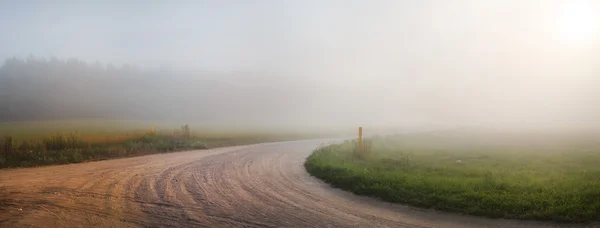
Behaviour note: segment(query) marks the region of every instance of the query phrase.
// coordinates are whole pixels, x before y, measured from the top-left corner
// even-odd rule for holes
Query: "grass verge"
[[[267,130],[211,129],[203,128],[197,131],[191,131],[187,125],[179,127],[177,124],[159,123],[155,134],[147,134],[153,124],[145,121],[93,120],[61,120],[59,121],[29,121],[0,123],[0,168],[41,166],[45,165],[75,163],[169,152],[196,149],[200,149],[280,141],[314,138],[335,135],[335,133],[314,133]]]
[[[45,138],[41,141],[22,141],[18,143],[14,142],[11,137],[5,137],[4,141],[0,143],[0,168],[41,166],[46,165],[76,163],[124,157],[128,157],[167,152],[197,149],[205,149],[209,147],[203,142],[194,138],[186,138],[147,134],[120,142],[90,143],[84,141],[74,136],[70,136],[56,135]]]
[[[245,145],[249,144],[304,139],[319,137],[319,135],[303,134],[258,134],[242,133],[244,134],[220,135],[207,135],[186,137],[158,134],[154,135],[148,134],[131,134],[126,137],[116,136],[118,137],[108,136],[102,137],[101,140],[88,141],[74,135],[66,135],[58,134],[46,137],[40,140],[15,140],[7,135],[0,143],[0,168],[25,167],[75,163],[145,155],[199,149],[204,149],[227,146]]]
[[[401,203],[419,207],[497,218],[548,220],[563,222],[583,222],[597,220],[600,216],[600,143],[595,139],[583,140],[576,138],[547,138],[499,137],[495,135],[454,135],[414,134],[370,138],[371,153],[365,155],[357,152],[356,141],[350,141],[317,149],[305,162],[305,167],[310,174],[327,182],[333,186],[361,195],[377,197],[385,201]]]

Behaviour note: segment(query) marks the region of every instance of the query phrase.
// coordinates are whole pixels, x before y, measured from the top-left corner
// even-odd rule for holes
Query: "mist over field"
[[[392,227],[600,227],[600,45],[600,0],[206,0],[144,1],[0,0],[0,215],[0,227]]]
[[[187,122],[217,126],[324,127],[357,126],[531,128],[535,129],[600,128],[600,44],[597,32],[583,33],[569,29],[582,23],[563,24],[564,1],[487,1],[461,0],[456,1],[255,1],[181,2],[177,4],[73,3],[0,3],[0,58],[6,59],[0,69],[0,121],[94,118]],[[600,6],[594,1],[579,1],[597,12]],[[594,32],[600,24],[591,23]],[[596,17],[583,20],[598,21]]]

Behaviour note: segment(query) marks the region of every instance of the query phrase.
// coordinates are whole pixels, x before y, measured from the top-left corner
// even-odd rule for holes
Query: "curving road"
[[[290,142],[272,143],[165,154],[78,164],[33,168],[0,170],[0,227],[257,227],[478,227],[558,227],[558,224],[507,220],[496,220],[418,209],[380,202],[370,198],[356,196],[330,187],[307,174],[303,166],[304,159],[317,147],[332,140],[306,140]]]

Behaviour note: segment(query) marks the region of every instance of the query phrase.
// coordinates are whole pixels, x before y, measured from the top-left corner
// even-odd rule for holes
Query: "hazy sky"
[[[581,122],[587,124],[599,121],[600,89],[600,1],[572,0],[440,0],[436,1],[392,0],[387,1],[311,0],[284,1],[270,0],[244,1],[231,1],[72,1],[0,1],[0,58],[33,55],[45,57],[78,58],[88,61],[112,62],[116,64],[131,63],[146,67],[168,66],[196,70],[261,72],[283,78],[305,81],[331,88],[332,93],[324,94],[319,101],[321,110],[331,107],[347,107],[342,109],[331,109],[328,113],[350,110],[350,106],[366,107],[358,121],[380,123],[411,121],[466,123]]]

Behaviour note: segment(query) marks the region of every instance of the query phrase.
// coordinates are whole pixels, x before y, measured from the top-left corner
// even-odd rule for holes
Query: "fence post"
[[[359,127],[359,149],[361,154],[364,153],[363,142],[362,131],[362,127]]]

